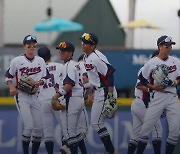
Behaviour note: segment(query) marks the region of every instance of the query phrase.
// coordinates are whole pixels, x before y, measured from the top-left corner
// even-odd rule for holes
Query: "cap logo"
[[[158,46],[159,45],[164,42],[167,43],[172,42],[172,38],[170,37],[166,37],[165,39],[160,42],[159,42]]]
[[[60,42],[59,46],[65,49],[66,49],[67,46],[66,42]]]

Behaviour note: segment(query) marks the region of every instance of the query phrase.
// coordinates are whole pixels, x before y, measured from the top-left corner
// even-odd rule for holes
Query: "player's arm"
[[[58,98],[67,94],[72,90],[73,86],[75,86],[75,80],[76,76],[75,75],[76,73],[74,67],[66,66],[68,67],[67,74],[64,80],[63,81],[63,86],[59,88],[59,91],[54,95],[52,99],[58,99]]]
[[[15,59],[13,59],[10,64],[9,68],[6,72],[5,77],[5,81],[9,88],[9,91],[11,95],[16,95],[18,93],[18,89],[14,86],[12,81],[14,77],[17,72],[16,68],[17,64],[17,60]]]
[[[142,74],[142,71],[139,76],[138,77],[138,78],[142,84],[143,85],[150,89],[158,91],[163,91],[165,87],[164,87],[160,85],[154,85],[150,83],[149,82]]]

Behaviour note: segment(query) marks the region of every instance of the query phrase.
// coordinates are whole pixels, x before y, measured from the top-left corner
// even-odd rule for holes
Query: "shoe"
[[[60,149],[61,154],[71,154],[71,152],[69,148],[65,145],[63,145]]]
[[[114,154],[121,154],[117,151],[119,150],[114,150]],[[110,154],[110,153],[106,151],[104,154]]]

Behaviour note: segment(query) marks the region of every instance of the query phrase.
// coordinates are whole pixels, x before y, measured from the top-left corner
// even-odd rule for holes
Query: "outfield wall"
[[[6,108],[0,110],[0,154],[22,154],[21,140],[22,126],[21,120],[15,107],[15,106],[10,109],[11,108],[6,106]],[[129,109],[128,110],[124,110],[120,109],[113,120],[108,120],[106,124],[109,131],[112,137],[113,144],[114,144],[116,149],[118,149],[121,154],[125,154],[127,151],[128,144],[129,140],[132,135],[132,126],[131,115]],[[86,141],[87,148],[89,154],[100,154],[104,152],[104,149],[98,137],[97,138],[97,133],[94,132],[91,127],[90,127],[88,135]],[[61,141],[61,129],[60,125],[55,122],[55,127],[54,131],[55,141],[55,153],[58,153]],[[150,141],[146,150],[146,154],[152,154],[152,145]],[[166,131],[167,125],[165,119],[163,119],[162,122],[164,130],[164,135],[162,136],[166,137]],[[45,154],[45,148],[43,143],[42,142],[39,154]],[[90,115],[90,109],[88,109],[88,115]],[[162,150],[164,151],[164,141]]]

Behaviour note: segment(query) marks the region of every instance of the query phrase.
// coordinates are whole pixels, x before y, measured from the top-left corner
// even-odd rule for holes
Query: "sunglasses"
[[[60,42],[59,46],[65,49],[67,48],[67,46],[66,42]]]
[[[34,45],[27,45],[28,50],[30,48],[36,48],[38,46]]]
[[[91,42],[94,44],[96,43],[91,39],[91,35],[87,33],[85,33],[82,35],[82,39],[83,37],[86,41]]]
[[[164,45],[166,49],[167,48],[168,50],[168,48],[172,48],[172,45]]]
[[[172,37],[166,37],[165,39],[160,42],[159,42],[158,46],[159,45],[164,42],[167,43],[172,42]]]

